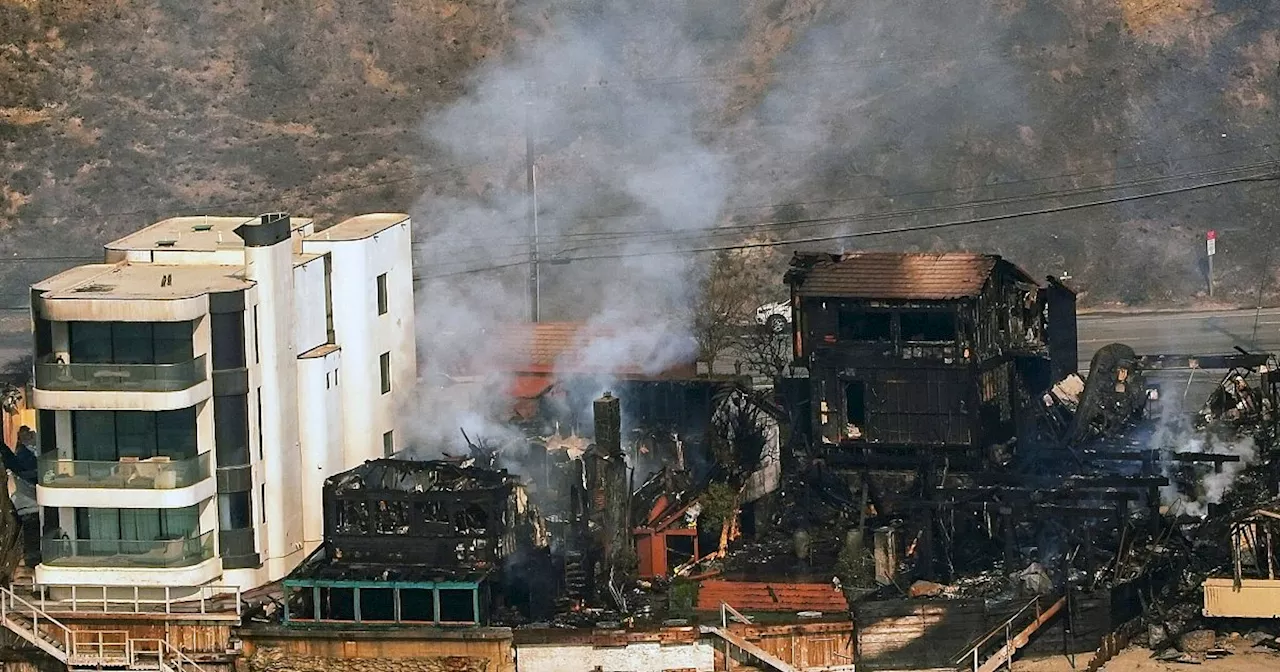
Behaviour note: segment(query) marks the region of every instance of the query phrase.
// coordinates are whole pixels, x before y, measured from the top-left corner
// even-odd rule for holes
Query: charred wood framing
[[[824,454],[849,456],[868,465],[885,466],[880,457],[902,458],[903,449],[920,448],[949,452],[975,470],[1015,436],[1020,398],[1043,392],[1053,380],[1055,353],[1063,359],[1058,369],[1067,370],[1075,339],[1074,294],[1059,284],[1044,289],[1022,270],[997,256],[962,253],[930,254],[855,253],[842,255],[797,253],[786,277],[794,299],[795,357],[809,372],[811,425]],[[1050,331],[1058,348],[1050,349]]]

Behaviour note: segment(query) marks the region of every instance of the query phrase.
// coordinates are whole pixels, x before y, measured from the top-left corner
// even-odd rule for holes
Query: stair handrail
[[[972,659],[974,671],[979,666],[978,656],[982,647],[993,638],[999,635],[1008,633],[1013,623],[1029,609],[1035,607],[1037,617],[1040,613],[1039,602],[1042,596],[1036,595],[1014,614],[997,625],[983,636],[970,645],[966,646],[962,653],[955,655],[952,659],[953,664],[958,666]]]
[[[727,603],[722,601],[720,605],[722,627],[728,628],[729,621],[731,616],[742,624],[751,625],[752,623],[751,619],[744,615]]]
[[[19,596],[8,586],[0,586],[0,617],[7,621],[10,612],[14,611],[30,618],[32,623],[32,634],[37,640],[41,639],[40,622],[41,618],[53,625],[62,636],[63,651],[65,656],[70,656],[75,652],[76,638],[75,632],[56,619],[43,612],[33,604]],[[21,610],[13,608],[15,604],[20,604],[30,611],[29,615]]]
[[[184,664],[189,666],[197,672],[204,672],[203,668],[190,657],[165,639],[153,638],[137,638],[129,640],[128,652],[128,662],[131,667],[137,665],[138,653],[154,655],[162,670],[182,670]],[[155,649],[139,649],[138,645],[147,642],[155,643]],[[170,667],[165,661],[172,660],[176,662],[176,666]]]

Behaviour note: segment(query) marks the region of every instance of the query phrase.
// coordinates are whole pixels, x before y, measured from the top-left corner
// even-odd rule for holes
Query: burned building
[[[794,305],[793,342],[797,364],[808,368],[813,441],[830,447],[829,456],[864,463],[884,463],[921,448],[941,451],[959,460],[979,461],[985,449],[1007,443],[1015,436],[1019,397],[1042,392],[1059,376],[1075,370],[1074,294],[1058,282],[1044,288],[1022,269],[998,256],[970,253],[908,253],[860,252],[844,254],[797,253],[786,276]]]
[[[494,611],[512,600],[501,588],[500,578],[504,571],[515,571],[513,560],[529,560],[546,543],[537,512],[530,505],[520,480],[504,471],[460,466],[456,462],[379,459],[328,479],[323,488],[325,543],[285,580],[288,622],[376,622],[450,624],[484,624]]]

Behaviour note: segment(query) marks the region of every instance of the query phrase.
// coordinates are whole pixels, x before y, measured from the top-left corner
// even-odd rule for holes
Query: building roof
[[[668,371],[694,364],[697,346],[689,338],[673,334],[654,335],[650,332],[620,332],[616,329],[579,322],[540,322],[509,325],[496,336],[501,340],[499,365],[505,370],[521,373],[542,373],[579,374],[608,373],[613,375],[657,377],[667,372],[654,370],[647,364],[657,361],[671,361]]]
[[[333,489],[339,493],[357,490],[415,492],[450,492],[484,490],[500,488],[518,483],[518,479],[504,470],[493,470],[476,467],[463,467],[451,462],[440,460],[424,461],[389,459],[375,459],[325,480],[325,489]]]
[[[105,249],[122,251],[140,250],[211,251],[244,248],[244,242],[235,232],[236,228],[247,222],[257,220],[257,216],[180,216],[165,219],[105,245]],[[311,218],[291,217],[290,230],[295,231],[312,224]]]
[[[176,265],[145,263],[134,264],[126,263],[115,264],[93,264],[73,268],[33,285],[33,289],[42,293],[44,299],[116,300],[125,299],[154,299],[158,300],[191,298],[205,294],[241,290],[253,287],[254,283],[245,279],[243,266],[207,265]]]
[[[720,580],[705,580],[700,583],[696,607],[698,611],[716,611],[722,602],[731,604],[744,611],[781,612],[818,611],[826,613],[843,613],[850,609],[844,594],[830,583],[755,582]]]
[[[399,224],[409,219],[409,215],[402,213],[373,213],[355,216],[308,236],[308,240],[352,241],[371,237],[383,231]]]
[[[444,568],[427,565],[406,563],[398,559],[394,562],[383,563],[369,562],[351,562],[329,557],[323,544],[285,578],[285,582],[306,584],[311,582],[394,583],[471,583],[478,584],[487,578],[489,570],[469,568]]]
[[[966,252],[919,253],[878,252],[856,252],[841,254],[813,253],[796,253],[786,277],[799,296],[900,300],[943,300],[976,297],[980,294],[987,281],[998,265],[1006,266],[1022,281],[1034,284],[1034,280],[1025,271],[995,255]]]

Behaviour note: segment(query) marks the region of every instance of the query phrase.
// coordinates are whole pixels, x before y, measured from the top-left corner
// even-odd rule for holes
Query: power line
[[[1140,194],[1103,199],[1082,203],[1051,207],[1016,213],[1010,213],[921,225],[911,225],[859,232],[848,232],[836,235],[818,236],[778,241],[771,241],[667,250],[637,251],[579,256],[561,260],[565,262],[631,258],[777,247],[876,236],[967,226],[1041,215],[1073,211],[1177,194],[1240,183],[1273,181],[1280,180],[1280,173],[1267,175],[1240,177]],[[426,276],[417,276],[414,280],[427,280],[502,269],[521,265],[526,262],[511,263]]]
[[[688,231],[674,231],[667,229],[648,229],[612,232],[598,232],[583,244],[564,250],[561,254],[612,247],[631,239],[645,238],[645,242],[685,242],[746,232],[763,232],[787,228],[809,228],[837,223],[865,222],[899,218],[912,215],[1058,199],[1071,196],[1079,196],[1164,183],[1179,179],[1200,178],[1236,173],[1280,166],[1278,162],[1269,161],[1221,169],[1199,171],[1081,188],[1049,191],[1013,197],[967,201],[957,203],[880,212],[761,222]],[[504,245],[521,246],[526,238],[515,237],[513,241],[496,239],[461,245],[445,245],[438,248],[450,252],[455,252],[469,248],[482,248],[488,251]],[[482,259],[461,259],[453,258],[442,263],[449,264],[473,263]],[[570,234],[548,237],[549,242],[567,238],[572,242],[575,238]],[[484,261],[495,260],[491,256]]]

